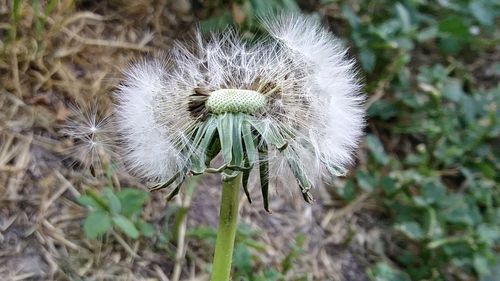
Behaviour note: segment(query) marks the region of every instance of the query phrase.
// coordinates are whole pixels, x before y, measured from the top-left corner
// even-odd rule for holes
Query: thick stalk
[[[212,271],[211,281],[226,281],[230,280],[231,265],[236,232],[237,228],[239,201],[240,183],[241,185],[242,174],[240,173],[233,179],[228,181],[224,181],[220,206],[220,216],[213,264]]]

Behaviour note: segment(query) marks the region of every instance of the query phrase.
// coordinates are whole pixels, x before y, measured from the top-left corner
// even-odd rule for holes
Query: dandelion
[[[176,194],[186,177],[206,173],[221,173],[223,178],[221,214],[215,253],[212,280],[228,280],[236,225],[239,188],[241,182],[247,198],[251,202],[247,186],[249,174],[254,167],[259,169],[264,208],[268,210],[269,175],[279,175],[291,171],[305,200],[312,201],[309,190],[324,179],[343,174],[353,162],[353,151],[357,147],[364,123],[363,97],[354,70],[354,62],[346,58],[346,50],[334,36],[313,19],[298,14],[263,20],[263,24],[271,36],[251,45],[241,40],[236,32],[229,30],[221,35],[213,35],[207,41],[197,32],[192,46],[178,42],[165,57],[137,62],[125,72],[125,78],[116,94],[118,122],[127,150],[128,163],[132,171],[148,179],[160,182],[154,189],[159,189],[175,184],[169,198]],[[213,158],[221,153],[224,163],[218,167],[211,166]]]

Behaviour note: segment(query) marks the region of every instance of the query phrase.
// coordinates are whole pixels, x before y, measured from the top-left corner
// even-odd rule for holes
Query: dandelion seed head
[[[140,61],[132,65],[125,73],[125,80],[116,93],[118,122],[126,145],[131,169],[146,177],[165,180],[178,171],[185,173],[204,168],[208,150],[212,149],[212,142],[226,125],[233,128],[232,135],[246,139],[239,144],[238,138],[232,140],[232,150],[220,149],[223,156],[233,165],[242,159],[231,157],[231,151],[242,152],[252,165],[269,160],[276,174],[291,170],[305,194],[312,184],[320,182],[322,177],[342,174],[353,161],[353,153],[357,146],[364,126],[364,100],[354,67],[354,62],[346,57],[347,51],[333,34],[312,18],[299,15],[284,15],[276,18],[267,18],[262,21],[271,37],[252,44],[242,41],[237,33],[232,30],[204,39],[198,31],[190,44],[176,42],[165,58]],[[264,156],[253,162],[249,154],[257,151]]]

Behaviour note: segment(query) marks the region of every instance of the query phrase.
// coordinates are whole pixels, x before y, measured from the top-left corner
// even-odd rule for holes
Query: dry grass
[[[112,91],[118,82],[120,70],[131,60],[159,50],[167,49],[172,39],[193,27],[195,19],[185,7],[173,7],[165,1],[154,1],[153,5],[116,0],[100,5],[87,0],[77,4],[70,0],[61,0],[48,15],[37,14],[33,6],[22,2],[19,20],[13,19],[11,1],[0,0],[0,270],[0,280],[207,280],[207,266],[211,258],[211,251],[198,242],[181,235],[181,240],[172,244],[173,253],[157,247],[152,239],[129,240],[121,234],[113,232],[99,241],[86,240],[81,225],[87,211],[76,203],[75,199],[88,188],[101,188],[108,182],[102,177],[95,177],[80,169],[71,166],[65,152],[75,144],[60,134],[58,128],[70,115],[69,104],[87,104],[96,100],[104,108],[109,104]],[[306,205],[298,194],[278,187],[271,202],[272,214],[267,214],[259,201],[250,206],[242,197],[241,221],[260,232],[259,241],[267,245],[257,266],[279,268],[297,234],[306,235],[305,251],[295,262],[295,266],[288,274],[290,281],[299,276],[307,276],[307,280],[365,280],[364,270],[369,261],[367,237],[381,236],[380,229],[371,226],[372,217],[364,214],[367,209],[377,210],[370,203],[370,198],[364,197],[346,206],[340,206],[325,189],[316,190],[316,204]],[[207,177],[191,201],[181,195],[174,204],[190,205],[186,229],[202,225],[216,226],[219,195],[217,178]],[[159,193],[155,193],[144,211],[144,218],[159,227],[163,224],[167,204]],[[125,173],[119,173],[115,188],[120,188],[120,183],[139,188],[145,188]],[[39,31],[34,27],[36,22],[44,26]],[[253,197],[258,198],[258,188],[253,189]],[[181,258],[187,253],[190,259]]]

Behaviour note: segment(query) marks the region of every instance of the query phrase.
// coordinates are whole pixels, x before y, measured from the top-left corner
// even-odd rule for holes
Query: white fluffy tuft
[[[174,174],[182,165],[183,159],[180,154],[171,143],[165,129],[155,120],[155,110],[157,98],[164,93],[166,80],[166,63],[164,59],[156,59],[137,62],[125,72],[125,79],[115,94],[118,102],[116,111],[118,127],[125,145],[128,167],[139,176],[154,180],[165,180]]]
[[[65,136],[73,140],[73,145],[65,152],[69,155],[68,159],[72,160],[72,166],[79,166],[84,168],[84,170],[93,170],[94,175],[103,174],[103,164],[107,165],[112,160],[116,159],[116,151],[117,147],[115,130],[113,130],[112,113],[107,111],[98,110],[97,103],[90,106],[79,106],[75,104],[69,106],[70,115],[68,119],[60,128],[60,133]]]
[[[310,181],[317,181],[324,173],[338,175],[352,164],[353,154],[361,136],[364,124],[363,97],[360,93],[360,86],[357,80],[353,62],[346,57],[347,51],[333,35],[312,18],[299,15],[284,15],[277,18],[265,19],[264,24],[272,38],[251,45],[244,43],[234,31],[229,30],[220,36],[213,36],[208,40],[204,40],[198,31],[191,46],[177,42],[168,55],[168,64],[164,59],[138,62],[125,72],[125,81],[116,94],[118,101],[118,123],[127,146],[129,163],[132,170],[145,177],[164,180],[180,170],[189,170],[187,151],[192,147],[193,131],[204,120],[189,110],[196,89],[202,89],[207,93],[222,89],[248,89],[260,92],[270,97],[266,111],[256,117],[263,130],[287,136],[288,148],[282,153],[272,152],[276,159],[281,158],[300,167]],[[286,169],[290,165],[283,162],[272,165]]]
[[[347,50],[335,36],[321,25],[317,19],[298,15],[283,15],[277,18],[265,19],[264,23],[269,33],[288,49],[289,57],[305,61],[310,71],[307,82],[309,86],[304,92],[312,102],[311,109],[314,119],[309,126],[309,131],[306,136],[308,140],[314,147],[322,163],[329,163],[329,173],[341,173],[346,170],[348,165],[352,164],[353,152],[357,147],[364,125],[364,97],[360,92],[360,87],[354,67],[354,62],[346,57]]]

